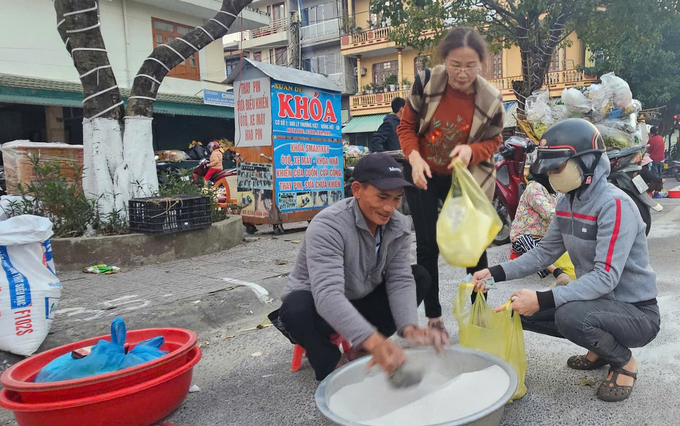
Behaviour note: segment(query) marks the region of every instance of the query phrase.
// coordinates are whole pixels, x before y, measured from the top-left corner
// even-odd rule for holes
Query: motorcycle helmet
[[[583,183],[588,186],[592,181],[593,174],[601,156],[605,150],[604,141],[600,133],[594,125],[586,120],[578,118],[572,118],[556,123],[546,130],[541,139],[536,151],[536,159],[531,168],[531,173],[535,175],[542,174],[558,169],[565,163],[573,159],[578,165],[583,176]],[[582,157],[587,154],[595,154],[595,160],[590,166],[586,165]]]
[[[210,151],[211,152],[217,149],[218,150],[220,149],[220,145],[218,142],[214,141],[213,141],[208,144],[208,148]]]

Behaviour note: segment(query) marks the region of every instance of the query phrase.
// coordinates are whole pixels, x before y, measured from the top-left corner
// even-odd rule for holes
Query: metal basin
[[[518,385],[518,377],[511,365],[495,356],[484,352],[458,346],[451,346],[442,356],[438,356],[429,348],[407,349],[406,352],[409,362],[418,363],[429,366],[450,380],[462,374],[481,370],[496,365],[500,366],[507,374],[509,378],[509,385],[507,390],[500,399],[482,411],[454,421],[439,424],[431,426],[450,426],[465,425],[496,426],[500,424],[505,404],[510,400]],[[321,383],[316,392],[316,404],[320,411],[328,418],[338,424],[348,426],[362,426],[363,424],[345,418],[330,410],[328,404],[332,396],[343,387],[360,382],[367,377],[366,368],[371,357],[364,357],[338,369],[330,375]],[[375,368],[368,373],[369,376],[383,374]]]

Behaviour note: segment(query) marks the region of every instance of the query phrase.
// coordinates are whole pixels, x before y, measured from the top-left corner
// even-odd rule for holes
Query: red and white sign
[[[260,78],[243,81],[238,81],[236,87],[234,87],[236,106],[236,147],[272,146],[272,123],[270,89],[270,82],[269,78]]]

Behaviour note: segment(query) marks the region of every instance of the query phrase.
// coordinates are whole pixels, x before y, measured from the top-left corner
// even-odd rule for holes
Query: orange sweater
[[[447,168],[451,161],[449,155],[454,148],[461,143],[466,144],[468,140],[475,107],[475,94],[464,94],[448,85],[428,129],[423,137],[418,138],[418,118],[415,112],[409,108],[408,103],[404,109],[400,124],[397,129],[402,149],[406,158],[414,150],[418,150],[430,167],[433,173],[442,174],[452,174]],[[503,136],[499,135],[493,139],[477,142],[470,145],[472,152],[470,167],[492,157],[502,140]]]

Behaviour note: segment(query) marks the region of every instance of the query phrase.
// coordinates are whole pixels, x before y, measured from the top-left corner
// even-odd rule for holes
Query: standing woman
[[[406,197],[414,223],[417,243],[417,261],[431,274],[432,284],[424,302],[430,327],[445,330],[439,298],[438,261],[439,252],[436,235],[439,202],[445,200],[451,185],[452,158],[457,157],[470,171],[489,199],[493,198],[495,183],[495,170],[492,158],[502,140],[500,133],[503,129],[504,111],[502,97],[499,91],[478,74],[487,57],[486,43],[476,30],[462,27],[450,31],[437,48],[437,54],[444,64],[419,72],[410,91],[401,121],[397,131],[402,149],[411,166],[413,183],[418,187],[418,191],[408,191]],[[467,268],[469,274],[486,268],[488,264],[486,250],[476,266]]]

